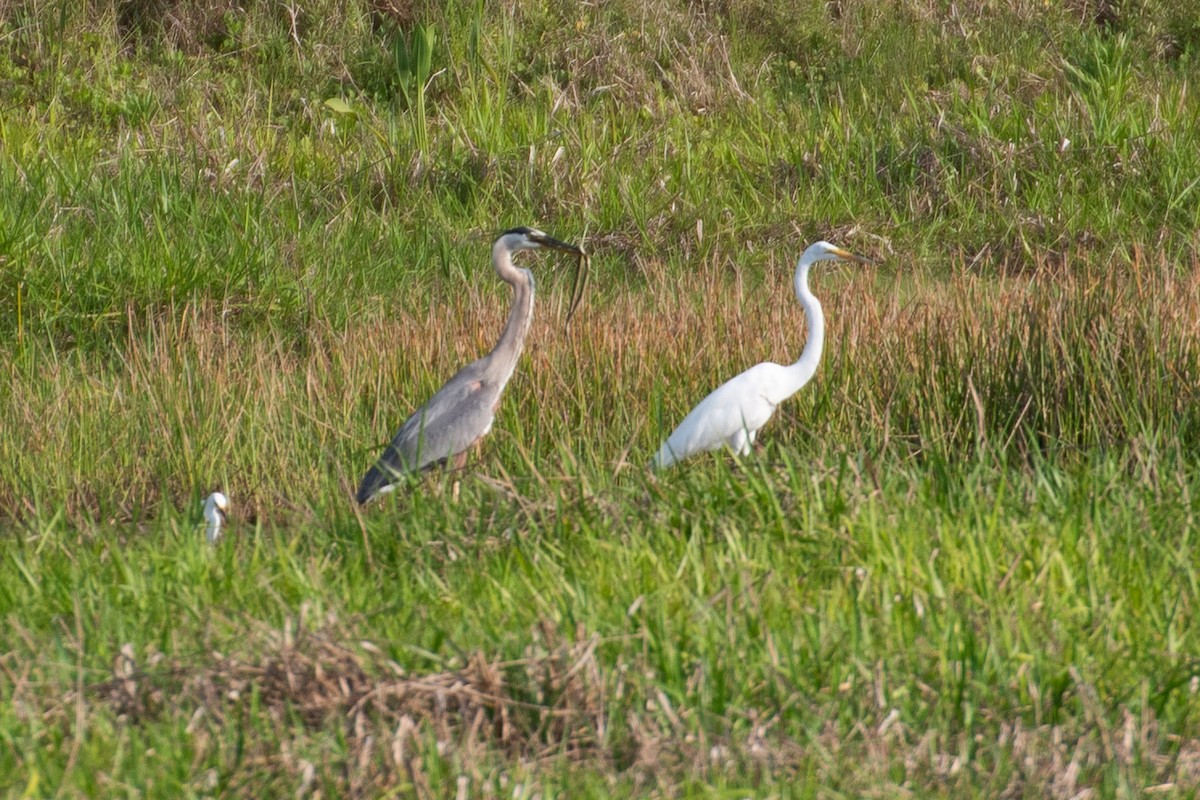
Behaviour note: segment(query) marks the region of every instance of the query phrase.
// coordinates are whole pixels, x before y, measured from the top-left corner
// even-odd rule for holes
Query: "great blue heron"
[[[748,454],[760,429],[767,423],[778,405],[808,383],[814,375],[821,357],[824,343],[824,317],[820,303],[808,288],[809,267],[818,262],[828,260],[846,260],[864,263],[870,262],[824,241],[820,241],[806,248],[799,260],[794,277],[795,293],[804,311],[809,329],[807,343],[798,361],[787,366],[769,362],[760,363],[729,380],[710,393],[691,411],[663,444],[653,460],[653,467],[666,468],[698,452],[712,450],[726,445],[739,455]]]
[[[220,536],[220,529],[225,521],[229,505],[228,498],[220,491],[211,493],[205,500],[203,507],[203,517],[206,523],[206,538],[210,544],[215,544]]]
[[[492,261],[497,274],[513,288],[513,306],[501,336],[489,354],[459,370],[433,397],[406,420],[379,460],[364,476],[356,496],[357,503],[364,504],[382,492],[391,490],[405,476],[453,459],[456,469],[465,465],[467,450],[490,431],[501,395],[515,368],[531,323],[534,303],[534,281],[531,271],[514,267],[512,256],[517,251],[547,248],[574,254],[581,258],[570,315],[579,301],[582,290],[581,275],[586,279],[586,256],[580,247],[557,240],[538,230],[519,226],[499,235],[492,246]]]

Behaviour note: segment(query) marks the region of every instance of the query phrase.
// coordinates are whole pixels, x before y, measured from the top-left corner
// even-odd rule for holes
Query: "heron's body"
[[[531,271],[514,267],[511,256],[514,251],[545,246],[579,253],[579,249],[553,239],[538,231],[519,227],[502,235],[493,244],[493,264],[500,277],[513,287],[513,306],[502,334],[491,352],[461,369],[432,397],[406,420],[379,460],[364,476],[356,496],[357,502],[364,503],[381,493],[389,491],[406,475],[413,474],[455,458],[457,467],[463,465],[468,450],[491,430],[502,393],[513,374],[532,321],[534,298],[534,281]]]
[[[839,259],[863,260],[825,242],[818,242],[805,250],[798,263],[794,279],[795,293],[805,313],[808,325],[808,339],[800,358],[790,366],[768,362],[757,364],[721,385],[702,400],[685,418],[662,445],[652,464],[659,469],[669,467],[694,454],[726,446],[739,455],[748,455],[759,431],[769,420],[779,405],[811,380],[820,362],[824,343],[824,318],[821,305],[808,286],[809,269],[817,261]]]

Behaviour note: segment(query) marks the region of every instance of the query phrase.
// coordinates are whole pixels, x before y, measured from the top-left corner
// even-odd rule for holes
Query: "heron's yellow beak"
[[[872,263],[869,259],[856,255],[840,248],[834,248],[833,252],[842,260],[852,261],[870,266]]]

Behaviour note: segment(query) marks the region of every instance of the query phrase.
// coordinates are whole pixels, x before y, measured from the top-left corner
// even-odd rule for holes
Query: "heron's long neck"
[[[798,266],[794,279],[795,293],[804,311],[808,329],[807,342],[798,360],[786,368],[788,379],[785,386],[780,387],[785,393],[782,399],[796,392],[814,376],[822,355],[824,339],[824,316],[820,303],[810,290],[808,280],[810,264],[802,263]]]
[[[489,378],[503,385],[510,378],[523,349],[525,339],[531,324],[534,304],[534,283],[532,273],[514,266],[507,251],[499,250],[494,253],[493,258],[496,270],[500,277],[513,287],[513,302],[511,311],[504,329],[490,355]]]

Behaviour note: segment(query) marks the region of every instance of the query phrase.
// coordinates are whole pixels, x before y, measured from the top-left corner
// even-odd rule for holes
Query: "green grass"
[[[307,5],[139,2],[0,4],[0,616],[0,791],[10,796],[821,797],[1189,797],[1200,787],[1200,645],[1195,635],[1200,567],[1192,546],[1200,485],[1197,73],[1200,25],[1169,3],[667,2],[441,4],[319,0]],[[399,423],[459,366],[489,348],[506,315],[507,295],[486,264],[493,232],[532,223],[595,252],[590,300],[569,331],[563,327],[571,264],[534,255],[539,294],[533,334],[490,437],[463,473],[436,474],[360,513],[349,502],[355,483]],[[703,457],[661,477],[643,470],[661,437],[715,384],[761,359],[793,360],[804,335],[789,279],[800,250],[824,237],[877,260],[873,270],[827,269],[813,279],[829,318],[829,344],[817,379],[779,411],[753,458]],[[200,497],[218,487],[234,502],[228,538],[212,549],[198,526]],[[399,45],[418,22],[436,33],[425,91]]]

